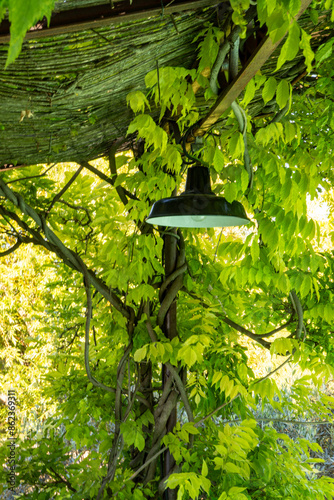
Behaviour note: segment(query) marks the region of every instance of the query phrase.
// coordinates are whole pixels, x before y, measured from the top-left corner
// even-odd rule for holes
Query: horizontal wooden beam
[[[135,1],[132,3],[120,1],[115,3],[112,9],[110,1],[106,4],[53,13],[49,28],[44,22],[39,23],[26,34],[25,40],[36,39],[46,37],[50,37],[84,30],[93,29],[114,24],[124,23],[136,20],[144,19],[149,17],[170,15],[174,13],[190,10],[195,10],[206,7],[217,5],[217,0],[176,0],[168,3],[165,7],[160,0],[146,0],[141,2]],[[9,43],[10,39],[9,26],[8,20],[4,20],[0,25],[0,44]]]
[[[281,42],[286,34],[281,39],[274,44],[271,40],[269,36],[266,36],[236,77],[226,89],[222,93],[218,98],[213,106],[203,120],[199,124],[198,128],[194,131],[194,135],[200,136],[205,134],[205,133],[211,126],[215,124],[224,112],[231,106],[232,102],[236,100],[249,82],[260,69]],[[312,0],[302,0],[300,11],[296,14],[295,19],[298,19],[310,4]]]

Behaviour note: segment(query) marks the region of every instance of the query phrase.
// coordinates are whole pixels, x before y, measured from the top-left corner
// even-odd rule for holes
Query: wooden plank
[[[194,135],[201,136],[213,125],[238,97],[244,89],[249,81],[253,78],[284,38],[285,34],[279,41],[273,44],[269,36],[266,36],[246,64],[241,70],[237,76],[226,89],[218,98],[214,105],[207,114],[194,132]],[[298,19],[310,4],[312,0],[301,0],[301,7],[294,19]]]
[[[143,19],[156,16],[167,16],[179,12],[190,10],[195,10],[211,6],[217,5],[217,0],[186,0],[180,3],[169,2],[162,10],[162,2],[153,2],[157,5],[150,8],[140,9],[134,10],[131,5],[127,8],[123,7],[120,13],[119,9],[110,10],[110,4],[108,4],[109,10],[102,13],[97,11],[95,15],[90,14],[86,8],[88,19],[80,22],[80,18],[85,16],[80,11],[85,9],[77,9],[77,15],[74,11],[68,12],[68,11],[60,13],[61,17],[59,26],[56,14],[52,17],[50,27],[44,27],[27,32],[24,40],[39,39],[37,38],[49,37],[91,29]],[[4,20],[0,27],[0,44],[9,43],[10,38],[8,21]],[[76,17],[77,21],[73,21]]]

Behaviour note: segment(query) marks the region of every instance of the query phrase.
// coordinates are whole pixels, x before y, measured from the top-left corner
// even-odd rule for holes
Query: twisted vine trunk
[[[175,236],[173,235],[165,235],[164,255],[165,263],[165,275],[166,279],[177,269],[177,263],[178,251],[177,246],[176,229],[174,229]],[[173,301],[169,308],[164,320],[163,331],[166,337],[171,340],[177,336],[177,304],[175,299]],[[163,456],[163,474],[165,478],[169,476],[175,464],[175,460],[168,449]],[[166,427],[166,433],[171,432],[175,426],[177,421],[177,411],[176,402],[168,419]],[[162,371],[162,379],[163,387],[165,387],[172,375],[168,369],[164,364]],[[176,489],[172,490],[168,488],[165,492],[165,500],[176,500],[177,493]]]

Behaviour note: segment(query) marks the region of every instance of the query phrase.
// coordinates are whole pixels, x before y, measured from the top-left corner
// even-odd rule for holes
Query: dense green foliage
[[[0,20],[2,20],[8,11],[10,24],[10,33],[11,37],[6,66],[15,60],[18,56],[21,50],[23,40],[27,31],[45,16],[49,23],[53,9],[56,0],[0,0]]]
[[[21,306],[17,301],[12,277],[3,278],[4,307],[7,319],[2,324],[1,352],[5,390],[16,386],[20,400],[20,417],[26,416],[34,404],[36,417],[29,420],[29,431],[22,429],[18,450],[17,483],[23,486],[18,498],[45,499],[119,498],[124,499],[162,498],[167,484],[168,498],[230,500],[290,498],[327,499],[334,497],[333,479],[318,474],[316,467],[319,445],[306,438],[293,439],[270,424],[257,423],[259,407],[269,405],[280,415],[295,419],[331,420],[334,399],[319,390],[334,374],[332,329],[334,324],[333,253],[322,244],[319,224],[308,217],[307,202],[325,192],[332,207],[333,61],[330,41],[315,54],[314,81],[300,85],[296,93],[286,81],[257,74],[239,100],[199,142],[191,153],[209,166],[215,194],[243,202],[252,223],[243,229],[175,230],[150,226],[144,221],[153,202],[183,189],[185,177],[184,153],[178,138],[200,118],[195,81],[207,99],[215,99],[216,84],[200,73],[215,63],[224,34],[211,24],[199,36],[198,69],[159,68],[146,76],[147,94],[135,90],[127,97],[134,116],[127,133],[137,134],[133,153],[111,150],[109,161],[80,165],[35,166],[4,172],[0,179],[0,221],[3,257],[13,266],[23,263],[22,276],[16,277]],[[259,21],[267,24],[274,40],[290,29],[277,66],[295,57],[296,39],[305,53],[309,69],[314,58],[305,33],[290,19],[299,11],[300,2],[258,2]],[[287,392],[280,389],[272,373],[257,379],[248,363],[252,345],[245,338],[300,368],[301,375],[294,380]],[[261,93],[264,103],[276,98],[278,115],[252,120],[246,109],[256,92]],[[245,2],[232,2],[234,21],[243,36]],[[170,338],[166,316],[177,305],[176,336]],[[175,250],[174,271],[165,277],[165,267],[170,246]],[[164,472],[168,449],[175,462],[168,478]],[[151,105],[162,110],[157,124],[148,113]],[[167,419],[177,410],[177,424],[170,430]],[[0,453],[5,462],[8,450],[3,446]],[[240,129],[239,112],[244,118],[244,130]],[[27,245],[28,254],[20,253],[23,245]]]

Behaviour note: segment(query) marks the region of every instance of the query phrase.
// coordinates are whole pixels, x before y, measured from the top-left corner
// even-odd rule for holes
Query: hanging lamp
[[[185,189],[185,191],[178,196],[162,199],[155,202],[152,207],[146,222],[151,224],[168,227],[199,228],[219,227],[238,226],[247,224],[250,222],[241,203],[234,201],[230,203],[224,198],[215,195],[211,189],[209,168],[198,164],[188,168]]]

